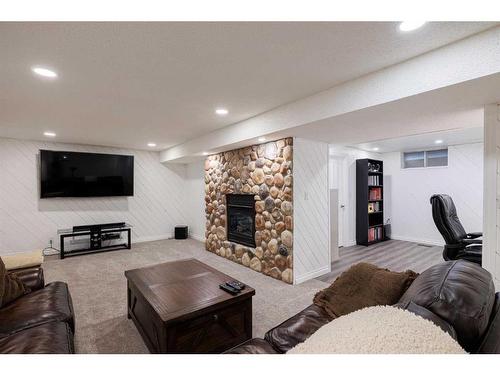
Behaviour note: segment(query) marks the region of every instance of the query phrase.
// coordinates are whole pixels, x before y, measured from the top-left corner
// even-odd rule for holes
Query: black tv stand
[[[59,230],[58,233],[60,237],[60,259],[70,256],[81,255],[99,252],[110,251],[122,249],[131,249],[131,226],[123,222],[121,223],[95,224],[95,225],[76,226],[70,229]],[[65,251],[65,238],[86,237],[84,236],[89,236],[90,243],[88,248]],[[121,233],[124,232],[127,234],[127,242],[123,243],[108,245],[103,245],[103,242],[111,240],[115,240],[121,238]]]

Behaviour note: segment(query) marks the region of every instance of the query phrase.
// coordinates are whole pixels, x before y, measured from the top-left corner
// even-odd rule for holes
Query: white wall
[[[134,242],[167,238],[172,236],[174,226],[178,224],[189,224],[189,217],[186,213],[186,202],[191,202],[185,188],[186,167],[182,165],[164,165],[159,162],[159,152],[150,152],[47,142],[35,142],[0,138],[0,255],[43,248],[48,245],[48,240],[52,238],[58,248],[57,230],[76,225],[124,221],[133,225],[132,237]],[[133,197],[39,199],[38,157],[40,149],[111,153],[135,155],[135,176]]]
[[[184,194],[188,197],[186,204],[186,209],[188,217],[189,230],[190,236],[200,241],[205,241],[205,225],[206,221],[205,208],[205,192],[204,169],[204,161],[200,161],[194,163],[188,164],[186,168],[186,185]]]
[[[326,273],[330,271],[330,229],[329,216],[330,212],[329,203],[328,174],[328,144],[294,137],[293,154],[293,165],[294,187],[293,197],[294,207],[294,283],[299,283]]]
[[[347,147],[342,147],[334,145],[329,145],[329,189],[339,189],[343,192],[339,197],[339,203],[344,205],[345,207],[339,210],[343,211],[343,216],[342,235],[342,247],[352,246],[356,244],[356,160],[359,159],[369,158],[381,160],[381,154],[369,152]],[[338,175],[336,168],[341,168],[340,172],[344,177],[343,186],[339,186]],[[332,225],[338,225],[337,218],[332,218]]]
[[[483,211],[483,143],[460,145],[448,147],[448,167],[409,169],[401,169],[401,152],[382,154],[384,163],[384,219],[390,218],[392,226],[392,238],[417,242],[440,245],[444,242],[433,221],[429,198],[434,194],[443,193],[450,195],[454,201],[461,222],[467,232],[482,231]]]

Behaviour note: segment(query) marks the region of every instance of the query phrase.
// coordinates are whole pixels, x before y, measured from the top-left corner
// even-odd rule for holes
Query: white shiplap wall
[[[186,204],[186,209],[188,217],[189,227],[189,233],[191,237],[204,242],[205,240],[205,226],[206,220],[205,207],[205,200],[204,161],[199,161],[187,165],[186,178],[186,187],[185,194],[188,198]]]
[[[483,143],[448,146],[448,167],[401,169],[401,153],[397,152],[381,154],[384,162],[384,220],[391,219],[392,238],[402,240],[438,245],[444,244],[443,238],[437,229],[432,218],[432,212],[429,199],[434,194],[442,193],[450,195],[454,200],[460,220],[466,231],[471,232],[481,232],[483,227]]]
[[[190,219],[186,213],[185,206],[188,197],[185,193],[185,179],[186,169],[184,165],[164,165],[159,162],[159,152],[150,152],[93,146],[43,142],[37,142],[0,138],[0,255],[37,249],[47,246],[49,238],[53,238],[58,247],[56,229],[85,224],[125,221],[133,225],[132,237],[135,242],[159,239],[171,237],[175,224],[189,224]],[[39,199],[38,157],[40,149],[109,153],[134,155],[135,163],[134,197]]]
[[[331,267],[330,260],[330,221],[328,171],[328,144],[294,137],[293,155],[294,199],[294,283],[297,284],[329,272]]]

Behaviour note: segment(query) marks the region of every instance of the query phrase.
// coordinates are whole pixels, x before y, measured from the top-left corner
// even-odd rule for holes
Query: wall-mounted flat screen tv
[[[96,153],[75,152],[40,150],[40,198],[67,197],[92,197],[115,196],[133,196],[134,176],[134,157],[126,155],[100,154]]]

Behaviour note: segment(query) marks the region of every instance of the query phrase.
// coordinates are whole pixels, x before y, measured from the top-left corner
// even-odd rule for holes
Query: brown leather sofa
[[[500,293],[496,293],[490,273],[474,263],[463,260],[443,262],[428,269],[418,276],[396,305],[432,321],[450,334],[466,350],[471,353],[500,353]],[[299,343],[304,341],[322,326],[331,320],[328,314],[321,308],[315,305],[310,306],[266,333],[264,339],[254,338],[226,352],[230,354],[278,354],[285,353]]]
[[[74,316],[71,298],[67,284],[62,282],[53,282],[45,285],[43,271],[40,267],[10,271],[17,275],[30,290],[29,293],[19,298],[0,309],[0,354],[67,354],[74,353]]]

